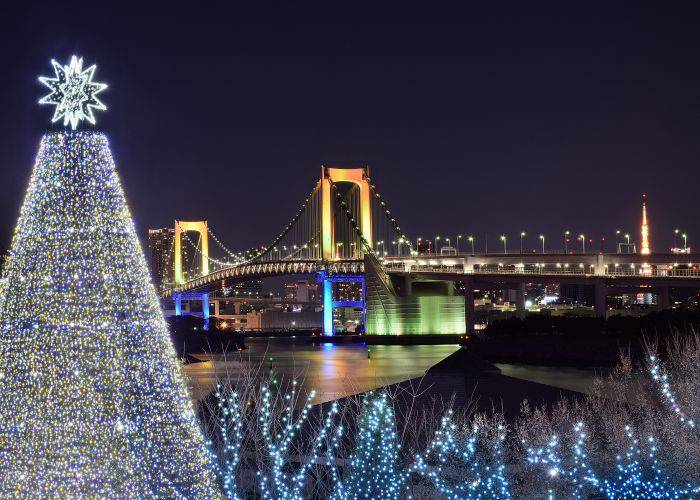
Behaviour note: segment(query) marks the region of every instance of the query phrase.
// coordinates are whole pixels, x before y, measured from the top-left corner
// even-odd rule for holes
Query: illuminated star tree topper
[[[63,118],[64,127],[70,125],[74,131],[81,120],[86,120],[95,125],[95,120],[92,109],[107,110],[106,106],[96,97],[98,93],[107,88],[106,84],[91,81],[97,65],[90,66],[86,69],[82,69],[83,59],[73,55],[69,64],[64,66],[54,60],[51,61],[56,74],[56,78],[39,77],[39,81],[50,89],[51,93],[41,99],[38,103],[57,105],[52,120],[52,124]]]

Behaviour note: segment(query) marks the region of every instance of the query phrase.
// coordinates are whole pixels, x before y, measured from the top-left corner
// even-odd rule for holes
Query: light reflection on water
[[[300,381],[302,392],[314,389],[316,393],[314,404],[333,400],[424,375],[425,371],[457,350],[459,345],[375,345],[368,347],[363,344],[314,344],[275,339],[248,339],[247,343],[248,349],[241,352],[228,353],[225,357],[221,355],[209,355],[195,356],[206,361],[185,366],[193,388],[193,396],[199,400],[212,391],[217,380],[224,378],[235,379],[247,370],[259,369],[261,373],[268,373],[271,368],[280,379],[288,380],[294,378]],[[590,392],[596,371],[592,369],[536,366],[517,364],[496,364],[503,375],[579,392]]]
[[[324,402],[421,376],[431,367],[457,350],[459,345],[413,345],[369,346],[370,356],[364,344],[313,344],[302,342],[296,343],[286,340],[246,339],[248,349],[241,352],[228,353],[225,357],[218,355],[195,356],[207,362],[186,365],[185,370],[192,383],[194,397],[199,400],[211,391],[218,378],[237,378],[244,370],[261,367],[266,374],[272,367],[276,374],[285,379],[296,378],[303,382],[301,390],[316,389],[315,403]]]

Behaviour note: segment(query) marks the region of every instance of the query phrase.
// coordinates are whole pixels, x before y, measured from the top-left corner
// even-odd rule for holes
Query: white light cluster
[[[657,356],[651,355],[649,358],[649,368],[651,376],[669,406],[670,411],[675,415],[679,422],[691,428],[695,428],[695,422],[691,417],[687,415],[685,411],[676,399],[671,390],[668,375],[660,365]]]
[[[359,419],[355,446],[350,463],[342,480],[337,486],[335,498],[371,499],[369,498],[398,499],[404,497],[407,472],[399,463],[399,445],[393,408],[385,391],[377,394],[371,392],[364,398],[362,412]]]
[[[497,435],[491,439],[476,426],[473,426],[468,437],[457,438],[457,427],[452,421],[452,413],[450,410],[442,419],[440,427],[424,452],[416,456],[410,471],[421,475],[429,480],[444,498],[463,499],[497,498],[504,499],[511,498],[508,481],[505,475],[505,465],[501,459],[502,445],[506,435],[504,427],[499,425],[497,429]]]
[[[83,71],[83,59],[72,55],[71,62],[67,65],[62,65],[55,60],[51,60],[56,76],[55,78],[39,77],[39,81],[48,87],[52,91],[40,100],[39,104],[51,104],[56,106],[52,120],[52,124],[63,118],[63,126],[70,124],[74,131],[81,120],[86,120],[92,124],[96,124],[92,109],[106,110],[105,105],[97,98],[97,94],[107,88],[106,84],[91,81],[97,66],[93,65]]]
[[[557,436],[552,436],[546,447],[534,448],[527,448],[527,460],[532,464],[546,468],[551,487],[549,491],[569,488],[573,498],[607,498],[611,499],[626,498],[695,498],[700,492],[700,486],[688,484],[681,486],[673,485],[670,478],[664,473],[657,458],[657,446],[653,436],[641,441],[635,436],[630,426],[626,426],[624,432],[629,444],[623,452],[616,455],[614,476],[606,476],[596,473],[588,462],[585,444],[586,434],[583,429],[583,423],[577,423],[574,428],[576,439],[572,447],[572,456],[564,456],[560,450]]]
[[[262,498],[275,499],[301,499],[309,472],[321,452],[338,410],[338,404],[335,400],[326,415],[323,426],[312,443],[303,462],[296,471],[290,470],[290,460],[289,453],[291,444],[298,436],[300,430],[307,420],[312,407],[311,402],[315,395],[315,391],[310,392],[299,415],[295,417],[294,406],[296,399],[296,391],[297,381],[294,379],[291,391],[283,397],[285,406],[283,411],[280,428],[276,428],[276,424],[273,420],[273,413],[272,392],[268,386],[263,387],[262,392],[263,401],[259,418],[267,450],[271,463],[271,470],[272,482],[263,471],[258,471],[260,493]]]
[[[0,498],[38,497],[63,498],[167,497],[210,498],[220,494],[185,381],[171,342],[133,225],[105,135],[96,132],[67,132],[46,134],[42,140],[3,274],[4,280],[0,306],[0,371],[3,375],[0,387]]]

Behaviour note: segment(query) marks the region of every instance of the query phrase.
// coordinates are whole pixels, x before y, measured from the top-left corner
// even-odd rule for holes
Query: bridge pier
[[[181,316],[182,314],[182,294],[180,293],[175,293],[173,297],[175,304],[175,316]]]
[[[335,329],[333,316],[333,312],[336,307],[361,307],[363,310],[363,321],[366,321],[366,295],[365,280],[364,276],[358,275],[337,275],[329,276],[323,271],[318,273],[317,281],[322,284],[323,290],[323,332],[324,336],[333,336],[335,333]],[[362,296],[360,301],[333,301],[333,282],[360,282],[362,287]]]
[[[323,334],[327,336],[333,336],[335,332],[333,314],[333,294],[332,281],[328,280],[324,275],[322,279],[323,287]]]
[[[204,292],[177,292],[173,294],[173,299],[175,303],[175,316],[182,316],[182,300],[199,300],[202,304],[202,317],[204,320],[204,329],[209,330],[210,314],[209,307],[209,291]],[[190,313],[186,315],[193,315]]]
[[[595,306],[594,304],[596,316],[605,319],[607,314],[607,288],[604,279],[596,279],[594,286]]]
[[[474,285],[473,278],[470,277],[465,280],[465,327],[467,335],[473,335],[475,331],[474,328],[475,321],[474,320],[475,311],[474,300]]]
[[[518,283],[516,290],[516,317],[523,319],[527,315],[527,311],[525,305],[525,295],[526,283]]]
[[[204,321],[204,327],[203,325],[204,330],[209,330],[210,316],[210,308],[209,293],[204,291],[201,295],[202,307],[202,314]]]
[[[658,293],[658,297],[657,301],[661,311],[671,309],[670,296],[670,292],[669,287],[665,286],[659,289]]]

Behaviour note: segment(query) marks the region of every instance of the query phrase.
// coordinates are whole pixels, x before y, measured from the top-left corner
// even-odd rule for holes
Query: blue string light
[[[490,439],[480,431],[479,427],[474,425],[466,438],[457,439],[457,427],[452,421],[452,411],[448,411],[441,421],[441,426],[424,452],[416,456],[410,470],[428,479],[441,494],[450,499],[504,498],[510,498],[509,484],[505,476],[505,465],[501,458],[503,442],[506,436],[504,426],[498,425],[496,439]],[[487,456],[481,457],[478,452],[480,444]]]
[[[658,359],[654,354],[649,357],[649,368],[650,374],[655,384],[667,403],[671,411],[673,412],[680,423],[692,429],[695,429],[695,421],[687,415],[686,411],[681,406],[672,392],[670,386],[667,373],[661,366]]]
[[[407,471],[399,465],[399,445],[393,409],[390,400],[385,392],[378,394],[370,392],[364,398],[356,436],[356,444],[343,478],[336,487],[334,498],[355,499],[395,499],[402,498],[405,492],[405,485],[407,477]]]
[[[572,497],[577,498],[589,498],[593,493],[610,499],[625,498],[686,498],[700,493],[700,487],[689,484],[675,487],[661,468],[657,458],[657,445],[653,437],[648,437],[642,444],[629,426],[624,427],[628,444],[624,452],[616,455],[614,476],[604,477],[595,473],[587,462],[588,456],[585,449],[586,434],[583,430],[583,423],[578,423],[574,428],[577,437],[572,449],[569,465],[565,464],[565,460],[560,456],[558,436],[552,436],[545,447],[527,449],[527,459],[529,463],[545,468],[549,481],[556,484],[567,483],[572,489]]]

